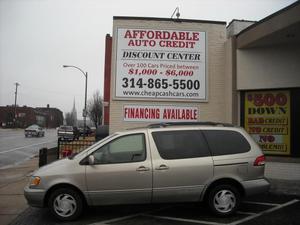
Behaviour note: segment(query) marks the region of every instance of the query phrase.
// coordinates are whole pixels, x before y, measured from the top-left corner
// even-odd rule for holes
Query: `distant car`
[[[58,138],[66,140],[73,140],[77,139],[78,141],[79,137],[79,131],[77,127],[69,126],[60,126],[57,132]]]
[[[28,136],[35,137],[43,137],[45,136],[45,132],[42,127],[41,127],[37,125],[32,125],[26,128],[24,134],[25,132],[25,137],[30,137]]]
[[[80,136],[84,136],[85,133],[85,136],[89,136],[93,133],[92,129],[88,126],[86,126],[86,130],[84,133],[84,127],[80,127],[78,128],[80,135]]]

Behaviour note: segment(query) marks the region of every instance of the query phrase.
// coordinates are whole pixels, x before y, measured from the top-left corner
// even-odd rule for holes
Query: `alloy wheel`
[[[69,217],[73,215],[76,211],[77,207],[77,205],[76,201],[74,197],[68,194],[60,194],[54,199],[53,206],[54,211],[60,216],[63,217]]]
[[[227,213],[231,211],[235,208],[236,204],[236,197],[234,193],[232,191],[228,190],[219,190],[215,195],[213,201],[214,206],[217,211],[221,213]]]

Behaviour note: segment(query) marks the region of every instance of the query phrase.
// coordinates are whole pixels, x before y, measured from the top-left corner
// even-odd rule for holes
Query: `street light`
[[[71,65],[63,65],[63,68],[75,68],[82,72],[82,73],[85,77],[85,98],[84,109],[83,113],[84,121],[84,136],[82,137],[85,137],[86,133],[86,124],[87,108],[86,110],[87,102],[87,83],[88,73],[83,71],[81,68]]]

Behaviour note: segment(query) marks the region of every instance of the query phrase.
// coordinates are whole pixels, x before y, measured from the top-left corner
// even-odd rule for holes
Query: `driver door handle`
[[[149,171],[151,169],[149,167],[141,166],[137,168],[136,171],[141,172],[145,171]]]
[[[157,170],[167,170],[170,168],[166,165],[163,164],[161,165],[160,166],[155,168]]]

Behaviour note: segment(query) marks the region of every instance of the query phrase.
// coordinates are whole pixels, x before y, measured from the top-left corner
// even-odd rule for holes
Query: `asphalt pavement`
[[[30,137],[26,138],[24,134],[24,129],[0,129],[0,169],[10,167],[16,165],[25,161],[29,159],[38,154],[40,148],[46,147],[48,148],[57,147],[57,134],[55,129],[51,129],[45,130],[45,137]]]

